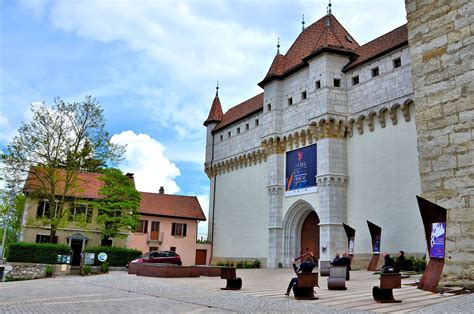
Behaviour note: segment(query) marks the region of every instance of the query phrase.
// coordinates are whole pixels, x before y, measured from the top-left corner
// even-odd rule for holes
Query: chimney
[[[161,186],[160,185],[159,194],[164,194],[164,188],[165,187]]]
[[[134,174],[132,173],[126,173],[126,175],[129,179],[129,181],[130,179],[135,187],[134,177]]]

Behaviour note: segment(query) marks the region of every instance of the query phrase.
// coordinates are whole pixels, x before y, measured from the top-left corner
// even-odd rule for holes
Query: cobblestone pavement
[[[224,291],[219,288],[225,286],[225,281],[215,277],[185,278],[163,278],[139,277],[121,272],[113,272],[109,274],[85,277],[73,276],[27,281],[0,283],[0,313],[83,313],[100,312],[105,313],[198,312],[290,312],[306,313],[323,312],[351,313],[356,312],[352,307],[367,311],[403,311],[410,310],[410,289],[406,294],[399,294],[408,306],[405,310],[394,305],[383,305],[372,302],[359,302],[364,298],[370,297],[370,291],[366,291],[368,286],[359,291],[356,285],[361,285],[362,280],[356,277],[360,274],[355,273],[354,279],[350,283],[355,285],[344,291],[331,295],[324,288],[317,290],[321,300],[311,301],[298,301],[291,297],[284,297],[283,292],[291,273],[286,271],[251,270],[239,271],[237,275],[242,277],[247,285],[240,291]],[[424,298],[424,303],[423,312],[470,312],[474,301],[471,295],[459,297],[447,297],[434,306],[433,300],[440,301],[439,297],[434,294],[435,299]],[[328,304],[319,304],[324,301]]]

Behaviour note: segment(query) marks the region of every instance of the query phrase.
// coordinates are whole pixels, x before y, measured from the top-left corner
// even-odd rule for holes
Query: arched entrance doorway
[[[315,211],[311,211],[307,216],[303,223],[301,231],[301,254],[308,250],[313,253],[315,258],[319,260],[320,229],[319,226],[319,219]]]
[[[306,248],[313,252],[314,256],[319,259],[320,253],[320,243],[319,218],[315,209],[309,202],[300,199],[291,205],[287,212],[283,221],[283,254],[281,262],[284,267],[291,267],[291,260],[305,252]]]

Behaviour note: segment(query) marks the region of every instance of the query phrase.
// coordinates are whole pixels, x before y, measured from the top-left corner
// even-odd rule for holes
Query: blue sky
[[[207,215],[209,182],[203,171],[205,140],[205,128],[201,125],[206,118],[215,92],[216,81],[220,82],[219,94],[224,111],[261,91],[257,84],[265,75],[276,52],[277,37],[280,37],[281,51],[286,52],[301,30],[301,18],[305,15],[306,27],[326,14],[327,0],[232,1],[218,0],[171,1],[119,0],[73,1],[33,0],[14,1],[0,0],[0,151],[11,140],[21,122],[30,118],[29,107],[31,103],[44,102],[51,104],[56,95],[69,102],[82,100],[86,94],[96,97],[104,108],[108,129],[116,141],[129,145],[126,160],[119,166],[123,171],[135,173],[138,188],[143,191],[157,192],[163,184],[166,192],[198,196]],[[404,0],[340,0],[332,2],[334,15],[361,45],[405,23]],[[200,234],[207,233],[206,223],[200,225]]]

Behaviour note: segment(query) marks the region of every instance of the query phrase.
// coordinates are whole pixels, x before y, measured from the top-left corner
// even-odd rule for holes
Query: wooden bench
[[[401,273],[382,273],[380,276],[380,286],[374,286],[372,292],[374,300],[379,303],[396,303],[403,302],[400,300],[395,300],[393,296],[393,289],[401,288]]]
[[[314,293],[314,287],[318,285],[318,272],[314,273],[298,273],[297,276],[298,280],[296,285],[292,288],[296,299],[301,300],[313,300],[317,299]]]
[[[330,269],[330,273],[327,284],[328,284],[328,289],[331,290],[345,290],[347,289],[345,284],[346,280],[347,272],[347,266],[332,266]]]
[[[330,261],[320,261],[319,270],[320,275],[323,276],[328,276],[330,275],[330,271],[331,263]]]
[[[221,279],[226,279],[226,287],[220,289],[225,290],[240,290],[242,286],[242,282],[241,278],[237,277],[236,276],[236,269],[234,268],[221,268]]]

